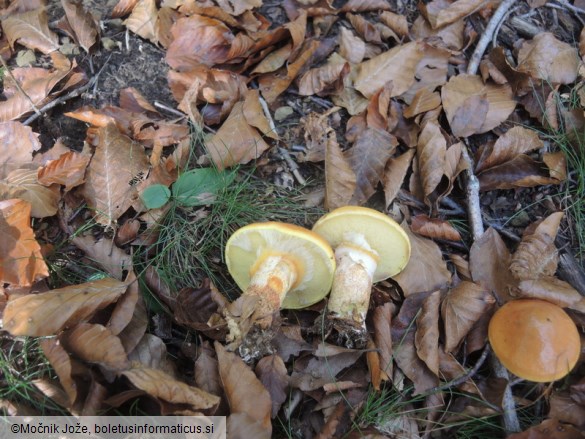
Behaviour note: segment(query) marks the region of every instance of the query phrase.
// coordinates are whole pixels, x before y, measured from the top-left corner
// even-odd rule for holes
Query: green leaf
[[[149,209],[154,209],[159,208],[168,202],[171,194],[170,190],[165,186],[161,184],[156,184],[148,187],[144,190],[140,196],[145,206]]]
[[[211,168],[200,168],[183,173],[174,184],[172,190],[173,196],[179,204],[186,206],[193,206],[210,204],[214,202],[216,194],[231,183],[235,177],[235,172],[221,172]]]

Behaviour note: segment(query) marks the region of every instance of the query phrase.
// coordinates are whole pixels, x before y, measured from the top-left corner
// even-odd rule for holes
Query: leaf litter
[[[567,242],[567,218],[554,186],[572,183],[567,160],[544,133],[584,119],[582,101],[566,110],[570,88],[582,86],[581,52],[563,26],[509,43],[515,28],[503,25],[503,46],[486,51],[478,75],[465,72],[470,52],[498,2],[433,0],[419,6],[375,0],[342,2],[290,0],[275,6],[262,1],[121,1],[111,10],[94,11],[79,2],[64,0],[48,12],[44,1],[2,3],[3,58],[7,60],[0,106],[0,223],[3,227],[0,303],[3,330],[14,336],[48,337],[40,343],[59,380],[52,383],[55,400],[71,413],[95,413],[149,397],[151,414],[202,413],[228,416],[228,437],[278,437],[281,425],[288,425],[292,437],[354,437],[359,429],[373,437],[419,437],[423,432],[457,438],[466,424],[456,424],[458,415],[481,418],[501,412],[502,385],[479,360],[486,347],[487,322],[498,305],[521,298],[539,298],[567,308],[578,324],[585,309],[582,286],[559,277],[559,245]],[[189,222],[204,220],[225,189],[241,182],[237,172],[251,167],[256,179],[279,177],[289,188],[312,176],[326,211],[348,205],[369,205],[402,222],[413,249],[406,270],[375,287],[367,323],[371,334],[366,350],[336,347],[333,330],[319,323],[324,302],[303,310],[283,311],[268,353],[255,364],[248,364],[227,349],[225,311],[230,306],[222,291],[202,276],[200,284],[176,291],[153,265],[163,218],[177,206]],[[133,40],[156,52],[167,71],[166,104],[151,101],[139,91],[140,83],[119,88],[119,98],[107,102],[77,93],[99,72],[67,47],[71,45],[107,65],[104,54],[137,58],[111,28],[128,29]],[[576,437],[582,426],[581,363],[570,376],[571,393],[557,385],[549,388],[543,416],[512,437]],[[101,275],[53,288],[56,267],[48,255],[64,244],[70,252],[82,252]],[[464,224],[465,180],[460,176],[471,169],[478,176],[488,230],[473,243]],[[81,136],[65,144],[42,123],[25,119],[38,112],[51,113],[81,128]],[[535,194],[542,203],[514,230],[491,215],[503,209],[514,213]],[[545,27],[552,11],[542,2],[519,6],[533,25]],[[399,395],[397,413],[367,413],[371,394],[385,404],[391,391]],[[34,65],[16,67],[10,55],[26,48],[34,52]],[[569,29],[574,10],[559,2],[560,18]],[[530,411],[537,396],[518,399],[518,410]],[[145,265],[134,250],[150,242]],[[173,347],[171,327],[187,336]],[[198,168],[210,183],[188,177]],[[541,12],[542,23],[525,11],[530,7]],[[123,18],[122,24],[104,24],[104,17]],[[475,157],[473,168],[464,159],[466,149]],[[68,102],[65,112],[52,107],[60,101]],[[213,265],[222,266],[222,256],[215,253]]]

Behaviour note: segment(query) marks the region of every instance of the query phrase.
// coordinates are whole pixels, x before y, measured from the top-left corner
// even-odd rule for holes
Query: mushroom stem
[[[340,244],[335,250],[337,266],[334,277],[328,308],[331,317],[348,327],[365,335],[366,331],[365,323],[374,275],[378,262],[378,255],[363,241],[354,239]]]
[[[297,279],[297,271],[294,263],[283,256],[267,256],[259,265],[252,274],[251,280],[249,285],[243,294],[250,296],[257,296],[259,299],[255,314],[259,316],[270,316],[279,310],[287,293],[294,284]]]

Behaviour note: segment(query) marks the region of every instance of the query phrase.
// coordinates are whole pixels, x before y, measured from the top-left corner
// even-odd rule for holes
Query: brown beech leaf
[[[574,309],[585,314],[585,298],[574,288],[568,283],[551,276],[549,277],[542,277],[538,279],[531,279],[519,281],[520,297],[527,298],[532,298],[545,300],[556,304],[561,307]]]
[[[38,139],[38,134],[33,132],[31,128],[22,124],[23,123],[10,121],[8,122],[0,122],[0,180],[4,179],[12,170],[19,169],[32,162],[32,153],[41,149],[41,145]]]
[[[85,236],[79,235],[71,238],[71,241],[87,255],[92,260],[98,263],[108,273],[117,280],[122,280],[124,271],[129,271],[132,267],[132,257],[116,246],[112,240],[104,237],[96,241],[92,235]]]
[[[259,423],[269,433],[272,429],[270,418],[271,418],[272,404],[270,394],[248,366],[236,355],[227,351],[219,342],[214,343],[219,366],[219,372],[224,391],[229,403],[231,413],[245,413]]]
[[[117,302],[108,322],[107,327],[114,335],[118,335],[127,327],[134,317],[135,313],[140,314],[139,308],[142,297],[138,286],[138,282],[136,276],[132,270],[126,278],[125,281],[128,285],[127,291]]]
[[[409,106],[404,110],[404,117],[411,118],[419,114],[427,112],[435,109],[439,107],[441,103],[441,98],[439,93],[430,91],[428,88],[422,88],[414,95],[411,101]]]
[[[445,352],[454,352],[480,316],[486,312],[488,308],[494,304],[495,300],[488,290],[475,283],[467,281],[463,281],[455,287],[451,288],[443,300],[441,306],[441,314],[445,327]]]
[[[392,339],[391,334],[392,310],[393,306],[390,302],[386,304],[376,307],[373,314],[374,336],[374,342],[380,358],[380,368],[385,373],[388,378],[392,377],[393,368],[392,355]]]
[[[61,0],[61,3],[65,11],[68,23],[72,30],[78,44],[88,53],[90,49],[95,43],[99,34],[99,28],[90,12],[86,11],[81,3],[78,3],[73,0]]]
[[[393,278],[399,285],[406,296],[420,292],[427,291],[435,291],[445,286],[451,280],[451,275],[442,256],[441,251],[437,244],[430,240],[413,234],[406,224],[403,223],[402,226],[408,234],[411,244],[411,256],[407,265],[404,270]]]
[[[0,182],[0,199],[7,199],[18,198],[27,201],[31,204],[31,216],[41,218],[56,215],[60,196],[57,186],[47,187],[39,184],[36,170],[23,169],[18,169],[9,173],[4,182]]]
[[[461,74],[453,76],[441,89],[441,95],[443,106],[453,134],[458,137],[463,137],[486,132],[496,127],[506,120],[515,108],[515,102],[509,85],[502,85],[484,84],[480,77],[475,75]]]
[[[68,191],[72,188],[81,184],[84,182],[85,170],[91,159],[88,155],[70,151],[60,156],[59,159],[50,161],[44,166],[38,170],[38,182],[46,186],[56,183],[65,186],[65,190]]]
[[[447,25],[455,22],[472,14],[485,5],[486,1],[484,0],[458,0],[452,3],[447,2],[443,0],[436,0],[421,6],[421,12],[431,25],[433,29],[441,28]]]
[[[3,321],[5,329],[13,335],[46,336],[55,334],[66,328],[87,320],[97,311],[116,301],[126,290],[127,284],[111,278],[106,278],[78,285],[70,286],[44,293],[27,295],[9,301],[4,311]]]
[[[346,153],[347,160],[351,167],[356,177],[356,189],[349,203],[360,205],[365,203],[374,193],[378,184],[382,180],[386,162],[387,162],[398,143],[397,139],[386,131],[373,128],[367,128],[359,134],[354,144]]]
[[[539,424],[531,427],[524,431],[519,433],[514,433],[506,437],[509,439],[583,439],[583,434],[580,430],[569,424],[565,424],[556,419],[546,419]]]
[[[334,130],[329,129],[326,135],[325,158],[325,207],[330,210],[347,205],[351,199],[356,189],[356,175],[344,155],[336,140],[336,134]]]
[[[144,334],[144,335],[136,346],[128,356],[128,360],[141,363],[144,366],[153,369],[161,370],[171,376],[175,375],[174,365],[167,357],[167,353],[166,344],[158,337],[152,334]]]
[[[422,214],[412,217],[411,228],[413,232],[426,237],[434,239],[457,241],[461,241],[461,237],[459,233],[449,222],[436,218],[431,218],[426,215]]]
[[[378,11],[387,11],[392,9],[391,5],[385,0],[350,0],[340,8],[340,12],[355,12]]]
[[[216,167],[221,170],[239,164],[243,164],[259,157],[259,156],[270,147],[263,139],[260,133],[248,122],[244,103],[238,102],[233,107],[228,117],[213,137],[206,142],[207,149]]]
[[[198,388],[190,386],[175,379],[162,371],[138,365],[136,365],[131,369],[121,372],[135,387],[158,399],[175,404],[187,404],[195,411],[210,409],[219,404],[220,398],[210,394]]]
[[[129,367],[129,362],[125,351],[118,337],[113,334],[108,328],[98,324],[81,323],[59,335],[59,340],[65,349],[80,359],[90,363],[94,363],[114,371],[123,370]]]
[[[577,49],[570,45],[557,39],[552,33],[546,32],[541,32],[535,36],[532,40],[524,41],[518,52],[518,70],[529,74],[534,78],[539,78],[554,84],[569,84],[574,82],[577,78],[579,65],[579,58]]]
[[[583,437],[583,429],[585,429],[585,408],[574,400],[566,390],[554,392],[551,396],[550,401],[550,411],[549,415],[550,417],[573,425],[581,430],[581,434]]]
[[[117,220],[138,198],[135,185],[147,171],[148,161],[143,147],[122,134],[114,124],[108,124],[107,126],[98,130],[99,142],[86,174],[86,181],[83,187],[83,194],[88,203],[96,212],[96,221],[107,226]]]
[[[367,42],[378,44],[382,44],[382,37],[379,30],[371,23],[363,17],[364,16],[349,13],[346,16],[349,21],[358,34]]]
[[[15,41],[26,47],[32,49],[37,50],[45,54],[48,54],[59,49],[59,43],[57,35],[49,29],[47,11],[43,8],[17,14],[13,14],[2,20],[2,26],[5,33],[11,46],[14,47]]]
[[[301,76],[299,80],[299,94],[305,96],[316,94],[320,96],[341,91],[343,84],[344,77],[350,72],[350,65],[346,62],[341,62],[332,57],[329,62],[322,66],[317,68],[311,69]]]
[[[0,282],[19,286],[28,286],[49,275],[48,268],[41,254],[41,248],[36,239],[30,224],[30,215],[31,207],[28,202],[17,199],[0,201],[0,234],[2,238],[0,242]],[[4,313],[4,325],[8,322]]]
[[[244,412],[232,413],[227,417],[227,434],[230,439],[246,439],[250,438],[261,439],[272,439],[271,431],[266,429],[262,424],[251,416]]]
[[[134,311],[129,321],[121,331],[116,324],[117,320],[113,318],[116,316],[116,311],[120,302],[118,302],[116,308],[112,314],[109,327],[117,335],[118,335],[127,353],[131,353],[140,342],[145,334],[148,325],[149,319],[146,307],[144,300],[138,291],[134,292],[133,289],[138,290],[137,283],[139,282],[132,282],[129,287],[129,291],[132,295],[136,294],[138,298]],[[121,300],[122,301],[126,300],[124,296]]]
[[[510,268],[511,271],[517,279],[522,280],[537,279],[543,276],[553,276],[556,272],[559,258],[557,249],[554,243],[560,222],[563,216],[563,212],[557,212],[552,214],[536,227],[533,233],[525,233],[516,251],[512,256]]]
[[[407,151],[398,157],[389,159],[386,165],[384,172],[383,182],[386,205],[387,208],[390,205],[400,190],[409,168],[413,157],[415,153],[415,149],[408,149]]]
[[[350,63],[355,64],[362,62],[366,52],[366,44],[362,39],[354,35],[352,31],[344,27],[341,27],[339,37],[339,54]]]
[[[529,187],[551,184],[560,184],[561,181],[551,175],[551,172],[544,163],[535,160],[524,154],[520,154],[511,160],[500,165],[495,166],[484,171],[477,175],[479,179],[481,191],[490,191],[496,189],[509,189]]]
[[[196,14],[181,18],[170,28],[173,39],[167,50],[166,61],[174,70],[185,71],[194,68],[201,64],[211,67],[228,61],[228,54],[230,50],[230,46],[234,38],[229,28],[220,21]]]
[[[138,2],[138,0],[119,0],[115,7],[113,9],[111,13],[111,18],[119,18],[126,15],[130,13]]]
[[[263,358],[259,361],[255,368],[256,375],[268,391],[270,395],[272,403],[272,418],[276,417],[281,406],[286,400],[288,396],[287,390],[289,378],[285,364],[281,357],[277,355],[271,355]]]
[[[424,300],[420,313],[416,319],[415,345],[419,358],[424,361],[431,372],[433,372],[438,378],[439,374],[439,307],[441,298],[440,291],[435,291]]]
[[[475,172],[480,173],[484,170],[506,162],[521,154],[534,150],[544,148],[544,143],[540,139],[536,131],[517,126],[510,129],[492,145],[486,145],[479,150],[479,158],[477,161]]]
[[[218,396],[223,393],[218,367],[218,362],[214,351],[209,342],[205,341],[201,346],[201,351],[195,362],[194,378],[197,386],[202,389],[210,393]]]
[[[123,23],[128,29],[143,38],[149,40],[155,44],[158,44],[157,32],[158,18],[158,11],[155,0],[138,0],[138,1],[133,8],[131,14]]]
[[[480,285],[496,295],[499,303],[503,303],[513,298],[511,294],[516,286],[517,282],[510,270],[511,254],[500,236],[493,228],[489,228],[481,237],[474,242],[470,250],[470,258],[469,262],[471,274],[474,282]]]

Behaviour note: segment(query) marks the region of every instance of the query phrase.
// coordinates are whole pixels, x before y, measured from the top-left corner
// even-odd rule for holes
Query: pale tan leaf
[[[30,217],[31,207],[29,203],[22,200],[14,199],[0,202],[0,241],[0,282],[19,286],[28,286],[49,275],[48,268],[43,259],[40,246],[36,240],[34,233],[30,225]],[[5,326],[7,321],[5,312],[4,317]]]
[[[122,370],[128,368],[129,362],[125,351],[118,337],[113,334],[108,328],[98,324],[80,323],[73,328],[62,333],[59,337],[60,342],[66,350],[82,360],[90,363],[94,363],[113,371]]]
[[[112,18],[119,18],[126,15],[130,13],[138,2],[138,0],[119,0],[115,7],[113,9],[111,15]]]
[[[480,77],[475,75],[461,74],[450,77],[449,81],[441,90],[442,103],[454,135],[458,137],[464,137],[474,134],[484,133],[496,127],[506,120],[515,108],[515,102],[509,85],[495,85],[490,83],[484,84]],[[468,124],[471,123],[472,129]]]
[[[61,3],[65,11],[68,23],[73,31],[79,45],[88,53],[90,49],[95,43],[99,34],[99,28],[90,12],[86,11],[81,3],[78,3],[72,0],[61,0]]]
[[[39,341],[41,349],[56,373],[63,388],[68,398],[67,405],[69,408],[74,404],[80,391],[74,377],[74,372],[79,374],[81,365],[71,357],[59,342],[57,338],[46,338]],[[81,369],[85,371],[82,366]]]
[[[134,386],[141,390],[158,399],[175,404],[185,404],[189,405],[191,409],[196,411],[209,409],[219,404],[220,398],[210,394],[198,388],[190,386],[175,379],[162,371],[142,366],[137,365],[131,369],[120,373],[125,376]]]
[[[256,129],[249,124],[244,113],[244,103],[238,102],[233,107],[228,117],[214,136],[206,142],[207,149],[216,167],[221,170],[235,165],[247,163],[252,160],[257,158],[270,147],[262,138]]]
[[[346,16],[358,34],[367,42],[378,44],[382,44],[382,37],[379,30],[371,23],[362,16],[354,14],[348,13]]]
[[[18,198],[27,201],[31,204],[31,216],[41,218],[55,215],[57,212],[60,195],[58,187],[46,187],[38,183],[37,170],[21,169],[16,169],[8,174],[4,182],[0,182],[0,199],[5,199]]]
[[[393,307],[391,303],[386,303],[386,304],[376,307],[373,314],[374,336],[374,342],[380,358],[380,367],[387,377],[392,377],[393,368],[392,355],[392,339],[391,335],[392,309]]]
[[[392,29],[395,33],[401,37],[408,35],[408,22],[406,16],[397,14],[393,12],[389,11],[383,11],[379,16],[381,21],[386,25]]]
[[[158,43],[157,33],[158,13],[155,0],[139,0],[134,6],[130,15],[123,23],[127,28],[139,36],[156,44]]]
[[[99,142],[86,174],[86,181],[83,187],[83,194],[88,203],[96,212],[96,219],[100,224],[109,225],[115,221],[139,198],[135,186],[138,181],[145,175],[148,168],[148,160],[142,146],[122,134],[114,124],[108,124],[107,126],[98,130]]]
[[[108,329],[115,335],[119,335],[130,323],[135,316],[135,314],[141,314],[139,309],[142,298],[136,276],[133,271],[130,271],[125,280],[128,285],[126,293],[118,300],[107,324]]]
[[[558,180],[560,182],[564,182],[567,178],[567,158],[566,154],[562,151],[558,151],[553,153],[544,153],[542,159],[543,163],[548,167],[549,174],[551,178]]]
[[[441,98],[439,93],[430,91],[428,88],[422,88],[415,94],[410,104],[404,111],[404,117],[410,118],[422,113],[433,110],[439,107],[441,103]]]
[[[17,42],[28,48],[38,50],[44,54],[48,54],[59,49],[59,44],[57,35],[50,30],[48,26],[48,17],[45,9],[38,9],[23,13],[14,14],[2,20],[2,27],[12,47]]]
[[[432,218],[423,214],[413,216],[411,224],[411,229],[413,232],[426,237],[434,239],[457,241],[461,241],[461,237],[459,233],[449,222],[436,218]]]
[[[530,298],[546,300],[564,308],[571,308],[585,314],[585,298],[574,288],[568,283],[553,277],[542,277],[538,279],[523,280],[519,282],[520,297],[525,298]]]
[[[72,151],[60,155],[59,159],[50,161],[44,166],[38,170],[38,182],[46,186],[56,183],[65,186],[65,190],[68,191],[72,188],[83,183],[86,169],[91,159],[90,156]]]
[[[287,61],[289,59],[292,52],[292,44],[289,43],[271,52],[259,62],[256,66],[250,73],[253,74],[258,74],[274,72],[283,66]]]
[[[342,6],[340,9],[341,12],[349,12],[384,11],[391,10],[392,6],[385,0],[350,0]]]
[[[78,285],[70,286],[44,293],[27,295],[9,301],[4,311],[3,321],[5,330],[14,335],[45,336],[56,334],[65,328],[87,320],[97,311],[116,301],[124,292],[128,288],[126,284],[111,278],[106,278]]]
[[[216,342],[214,344],[218,360],[220,375],[224,391],[229,402],[231,413],[245,413],[259,423],[266,431],[272,431],[272,426],[270,421],[272,406],[270,394],[247,365],[236,355],[227,351],[220,343]]]
[[[260,100],[260,95],[258,90],[248,90],[245,95],[243,110],[244,115],[249,125],[255,128],[264,136],[270,137],[275,140],[279,140],[278,134],[272,127],[263,110]]]
[[[386,204],[386,208],[390,205],[400,190],[409,168],[413,157],[415,153],[415,149],[408,149],[407,151],[398,157],[388,160],[384,172],[383,182]]]
[[[524,41],[518,52],[518,70],[529,74],[534,78],[538,78],[554,84],[569,84],[574,82],[577,78],[579,65],[579,58],[577,49],[570,45],[557,39],[552,33],[547,32],[543,32],[536,35],[532,40]]]
[[[397,139],[386,131],[372,128],[368,128],[359,134],[354,145],[350,148],[346,154],[347,160],[351,167],[356,177],[356,189],[350,201],[350,204],[362,205],[372,196],[375,191],[378,184],[382,179],[386,163],[387,162],[398,143]]]
[[[200,388],[212,394],[221,395],[223,391],[221,385],[218,367],[218,362],[213,349],[208,341],[205,341],[201,346],[201,351],[195,362],[195,366],[194,377],[196,385]]]
[[[544,148],[544,143],[540,139],[536,131],[518,126],[510,129],[492,145],[487,145],[480,150],[480,155],[477,161],[475,172],[479,173],[486,169],[506,162],[521,154],[534,150]]]
[[[286,366],[280,356],[276,355],[270,355],[261,359],[255,367],[255,372],[259,379],[270,394],[272,405],[272,418],[276,417],[282,405],[286,400],[288,396],[287,390],[289,378]]]
[[[110,329],[118,335],[127,353],[131,353],[140,342],[145,334],[149,322],[149,318],[145,303],[139,291],[137,291],[137,295],[138,299],[130,320],[120,332],[120,330],[116,320],[114,319],[115,313],[112,314]],[[138,282],[134,282],[129,285],[130,294],[136,294],[131,290],[133,289],[139,290],[137,286]],[[125,301],[124,297],[120,300]],[[116,307],[118,309],[118,303]]]
[[[335,131],[331,130],[327,133],[325,152],[325,182],[326,186],[325,201],[325,207],[330,210],[347,205],[351,199],[356,189],[356,176],[340,148],[337,142]]]
[[[424,361],[430,371],[439,377],[439,308],[441,296],[439,291],[435,291],[424,300],[420,313],[416,319],[415,345],[419,358]]]
[[[511,294],[517,284],[517,282],[510,270],[510,265],[511,255],[505,244],[499,234],[493,228],[490,228],[477,240],[473,244],[470,250],[470,258],[469,262],[471,274],[474,282],[480,285],[496,295],[499,303],[503,303],[513,298]]]
[[[484,6],[488,3],[486,0],[457,0],[452,3],[441,0],[436,0],[421,6],[421,11],[434,30],[455,22],[472,14]]]
[[[318,68],[311,69],[301,76],[299,80],[299,94],[305,96],[316,94],[322,96],[339,91],[343,88],[343,81],[345,76],[349,73],[350,67],[348,63],[335,61],[333,56],[328,63]]]
[[[454,253],[449,255],[449,258],[455,267],[457,273],[462,280],[471,281],[471,275],[469,267],[469,261],[460,255]]]
[[[98,263],[108,273],[117,280],[122,280],[124,272],[132,269],[132,257],[128,254],[116,246],[112,240],[104,237],[96,241],[92,235],[85,236],[79,235],[72,238],[71,241],[80,249],[92,260]]]
[[[354,35],[352,31],[342,26],[340,29],[339,40],[339,52],[342,57],[352,64],[360,63],[364,58],[366,50],[366,44],[362,39]]]
[[[128,356],[128,359],[133,362],[139,362],[144,366],[153,369],[161,370],[171,376],[175,375],[174,365],[167,357],[167,349],[165,344],[162,339],[152,334],[144,334],[140,341]]]
[[[406,225],[402,224],[409,237],[411,245],[411,256],[407,265],[404,270],[393,278],[399,285],[406,296],[425,291],[435,291],[445,286],[451,280],[451,275],[442,256],[441,251],[437,244],[431,240],[420,237],[412,233]]]
[[[475,283],[467,281],[463,281],[455,287],[451,288],[443,300],[441,307],[441,314],[445,327],[445,352],[454,352],[458,347],[460,343],[479,319],[495,302],[494,297],[490,294],[488,290]]]
[[[19,122],[0,122],[0,180],[5,178],[12,170],[21,168],[28,164],[32,161],[32,153],[41,149],[41,145],[38,139],[38,134],[33,132],[31,128]]]

